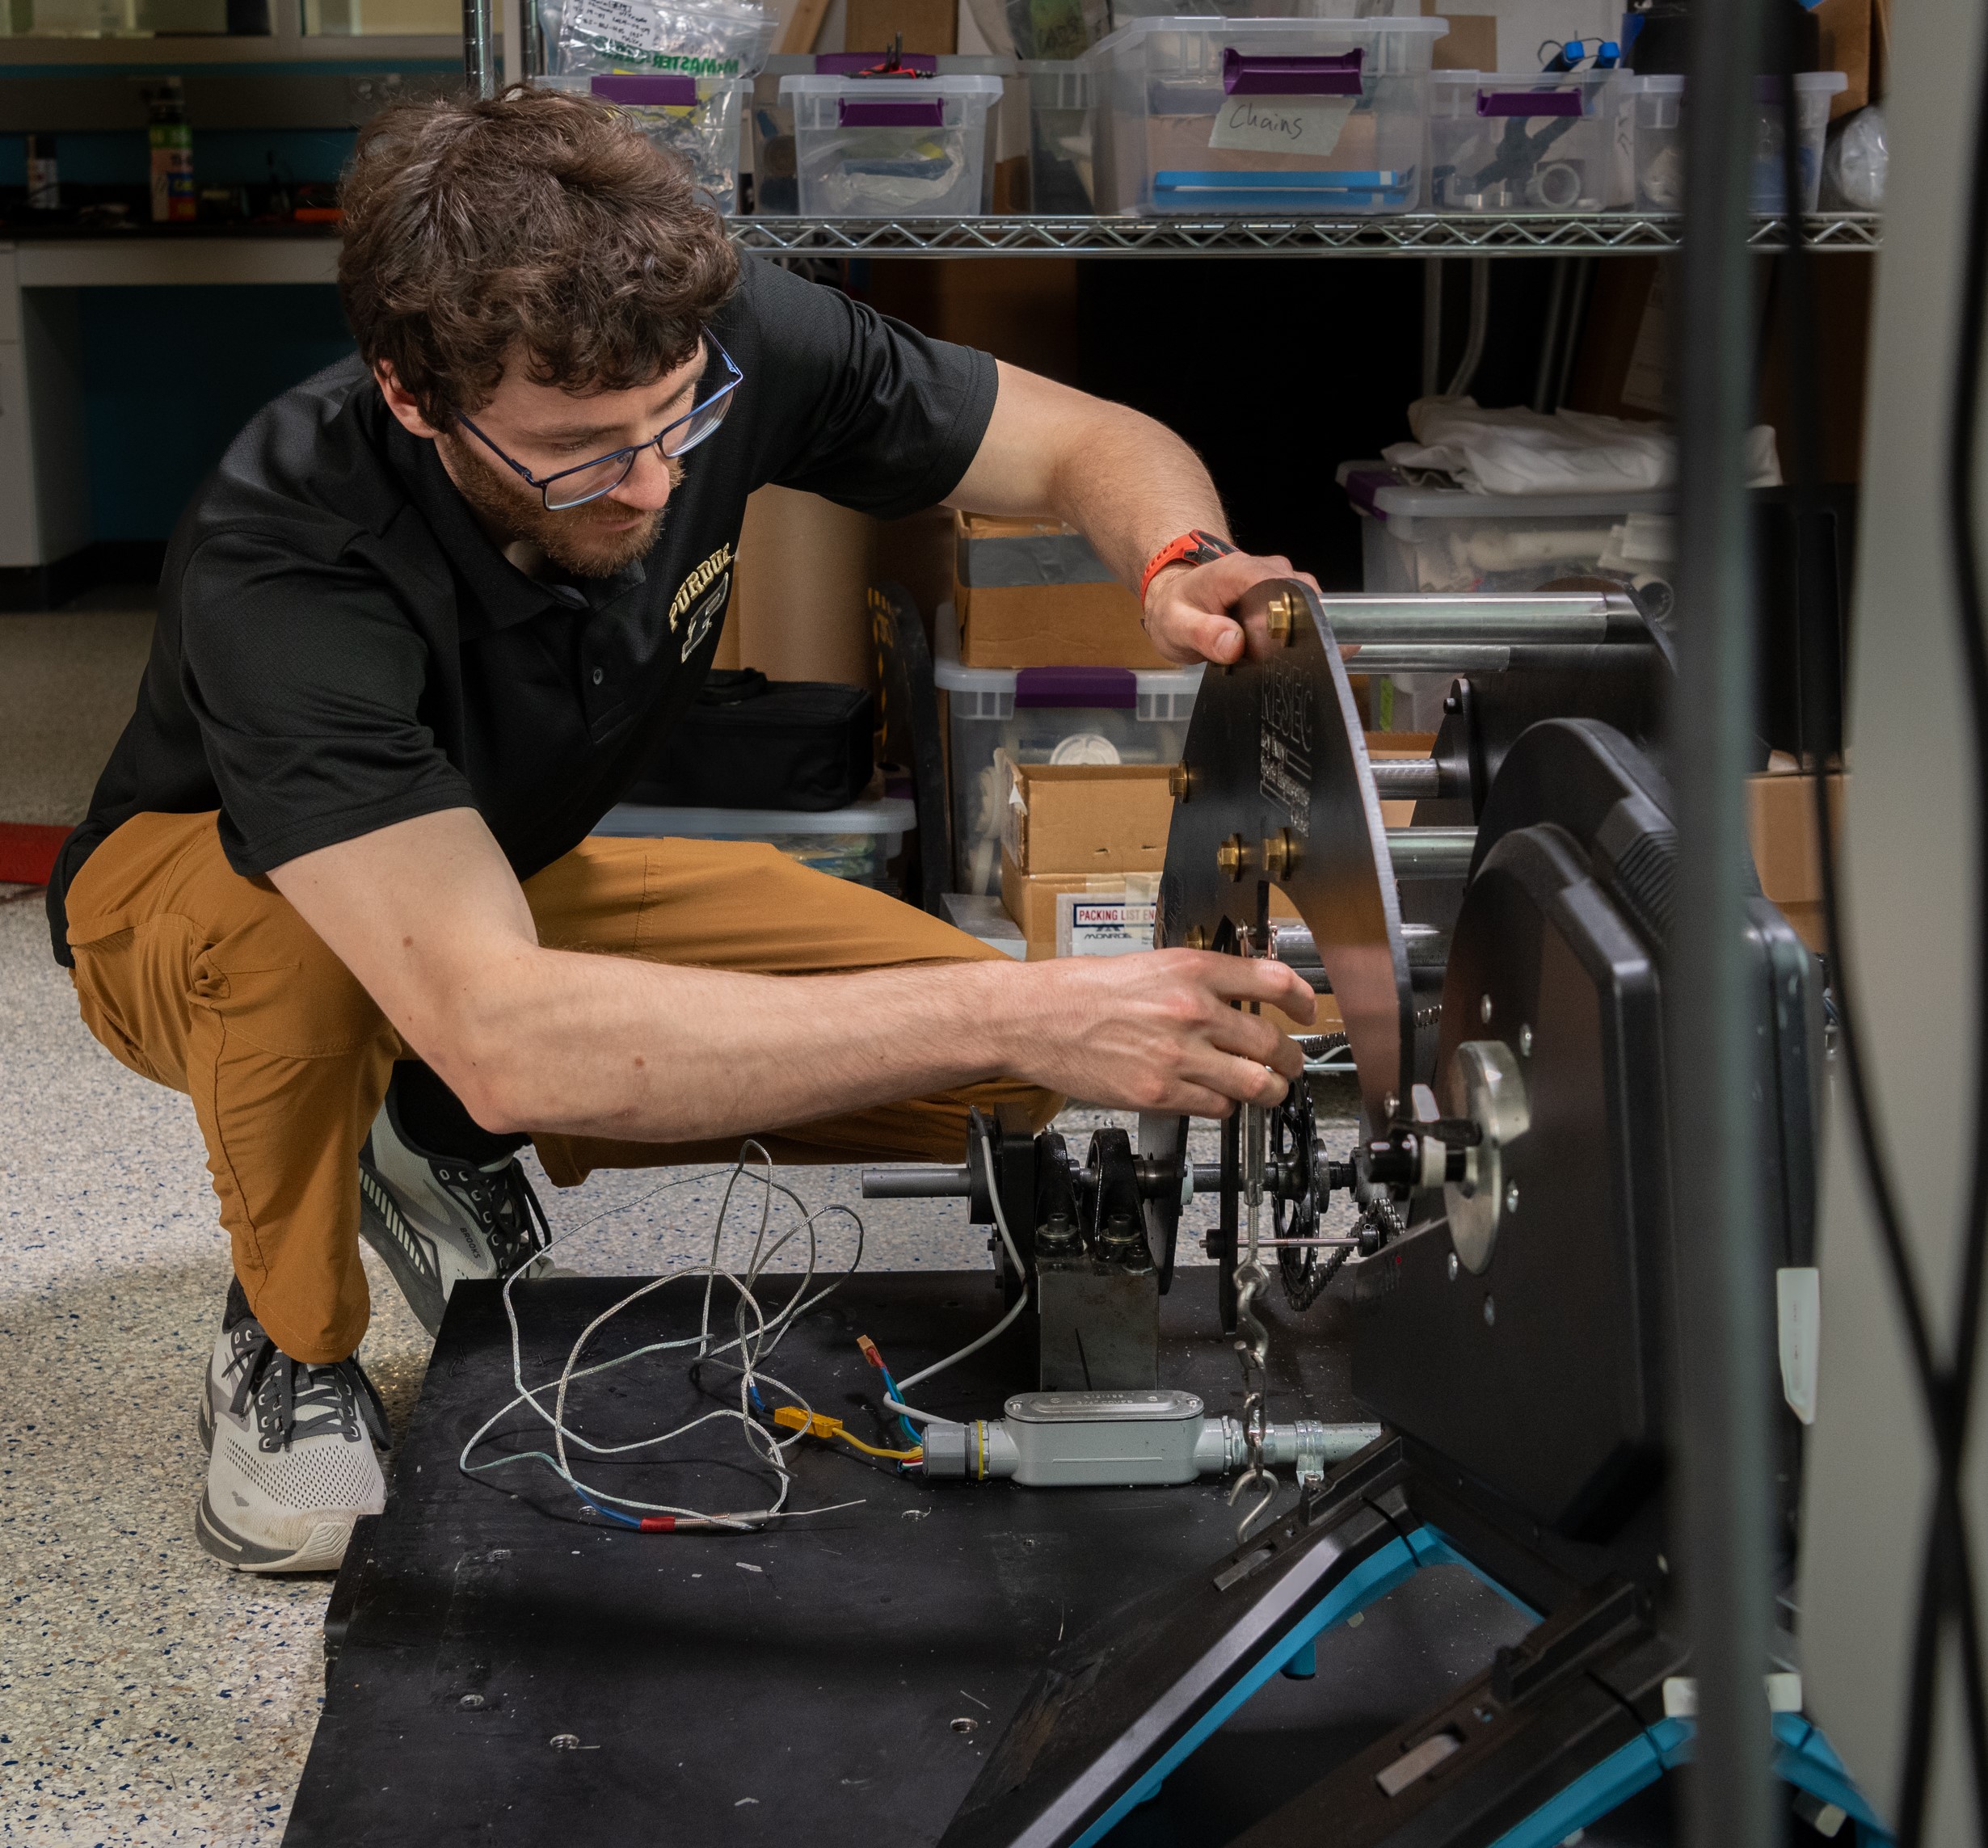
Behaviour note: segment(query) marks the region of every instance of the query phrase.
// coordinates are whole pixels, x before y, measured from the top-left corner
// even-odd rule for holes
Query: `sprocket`
[[[1272,1219],[1278,1239],[1312,1239],[1318,1236],[1326,1172],[1319,1158],[1315,1109],[1308,1085],[1300,1080],[1272,1111],[1269,1125],[1269,1154],[1279,1180],[1274,1196]],[[1278,1246],[1278,1269],[1287,1299],[1295,1310],[1308,1309],[1344,1261],[1345,1249]]]

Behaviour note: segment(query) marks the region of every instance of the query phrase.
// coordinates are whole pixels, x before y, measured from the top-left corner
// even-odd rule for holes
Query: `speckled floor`
[[[0,821],[44,823],[72,823],[81,819],[99,772],[132,709],[132,693],[141,674],[153,627],[150,608],[128,593],[100,593],[83,606],[54,613],[0,613]]]
[[[322,1688],[321,1626],[329,1578],[257,1578],[222,1570],[194,1543],[191,1514],[205,1467],[194,1423],[200,1372],[217,1328],[230,1271],[190,1104],[120,1067],[80,1026],[66,976],[49,960],[39,894],[0,886],[0,1843],[230,1844],[278,1838],[314,1727]],[[38,742],[0,749],[0,819],[75,820],[143,664],[143,612],[0,619],[0,739],[32,706]],[[558,1231],[587,1228],[561,1255],[571,1268],[605,1274],[647,1273],[702,1258],[723,1183],[710,1174],[659,1192],[672,1173],[608,1173],[562,1195],[533,1170]],[[957,1202],[863,1202],[866,1269],[985,1267],[986,1242]],[[376,1315],[361,1355],[399,1425],[411,1408],[427,1360],[426,1337],[369,1253]],[[785,1171],[812,1205],[858,1201],[854,1170]],[[853,1252],[849,1232],[824,1223],[821,1264],[840,1268]],[[1075,1138],[1108,1118],[1072,1111],[1064,1126]],[[1201,1130],[1194,1152],[1212,1160],[1214,1131]]]

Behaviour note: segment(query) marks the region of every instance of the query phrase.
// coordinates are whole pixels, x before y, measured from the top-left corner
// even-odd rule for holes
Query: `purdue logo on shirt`
[[[668,608],[668,622],[673,634],[688,616],[688,625],[680,657],[684,662],[706,638],[725,607],[730,588],[730,568],[734,555],[732,545],[727,542],[694,568],[678,587]]]

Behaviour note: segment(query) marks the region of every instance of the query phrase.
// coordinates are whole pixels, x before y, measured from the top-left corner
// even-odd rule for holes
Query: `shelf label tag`
[[[1329,156],[1334,150],[1346,121],[1358,99],[1354,97],[1228,95],[1219,104],[1208,145],[1213,149]]]

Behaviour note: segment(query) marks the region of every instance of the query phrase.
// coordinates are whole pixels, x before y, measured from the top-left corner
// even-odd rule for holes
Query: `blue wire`
[[[897,1415],[897,1420],[906,1438],[913,1446],[922,1447],[923,1440],[921,1433],[902,1413]],[[889,1397],[902,1402],[903,1395],[887,1368],[881,1369]]]
[[[640,1521],[620,1511],[592,1504],[583,1500],[581,1505],[588,1513],[605,1518],[625,1526],[640,1531]]]

